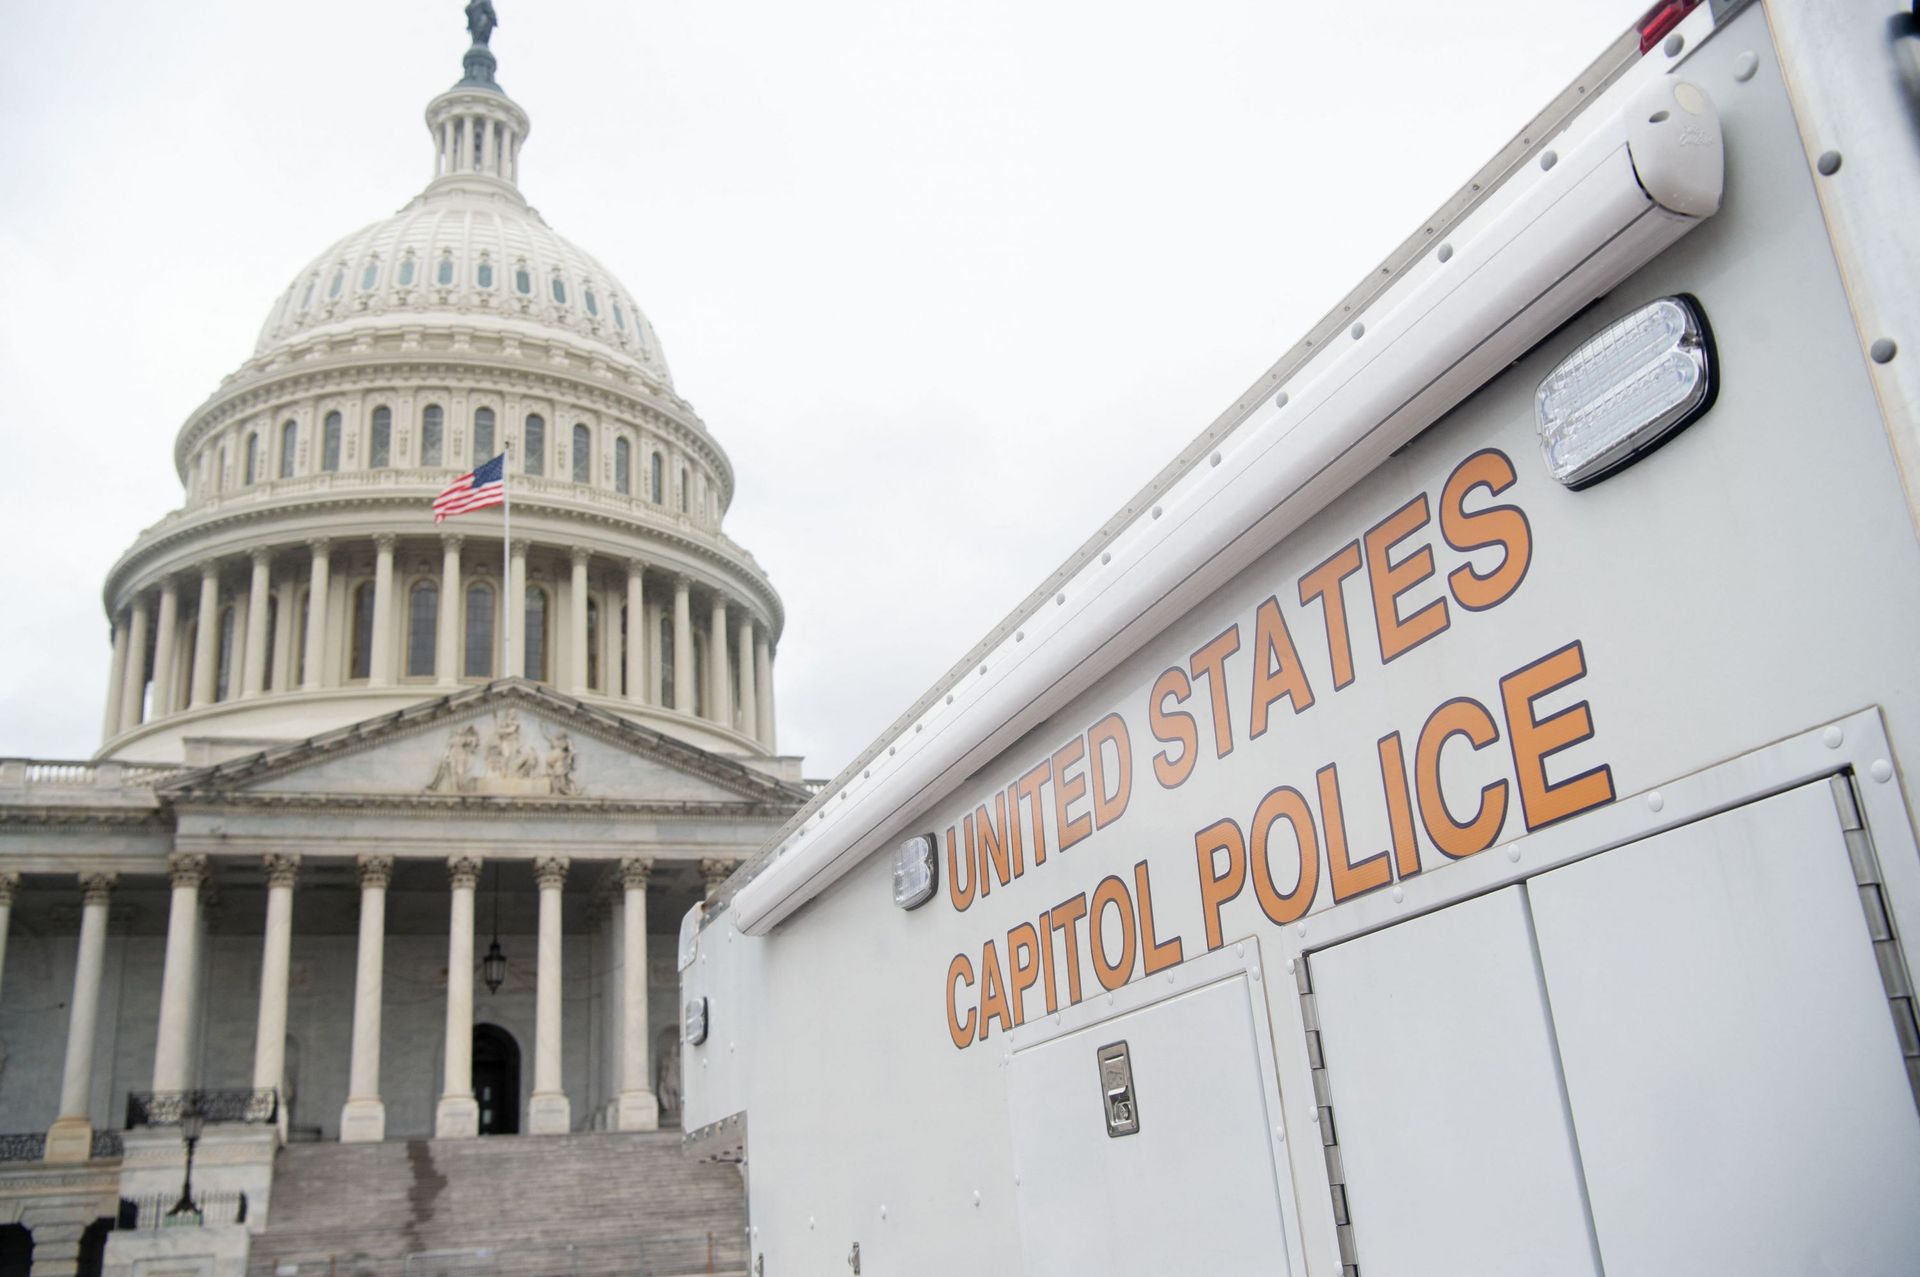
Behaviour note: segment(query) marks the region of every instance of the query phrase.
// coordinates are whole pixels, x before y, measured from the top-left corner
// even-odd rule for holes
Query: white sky
[[[522,187],[549,222],[619,274],[658,328],[678,386],[733,457],[739,487],[726,529],[768,568],[789,612],[778,668],[781,745],[818,777],[834,774],[1636,18],[1647,0],[1392,0],[1308,4],[1293,0],[947,0],[498,0],[500,81],[533,117]],[[182,420],[250,353],[260,322],[297,270],[337,238],[405,204],[432,172],[424,104],[461,75],[463,0],[194,0],[189,5],[115,0],[0,3],[0,606],[0,755],[79,759],[96,748],[110,652],[99,584],[137,532],[180,503],[171,445]]]

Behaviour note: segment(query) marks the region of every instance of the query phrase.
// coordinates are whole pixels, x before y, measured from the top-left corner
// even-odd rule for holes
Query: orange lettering
[[[1276,925],[1286,925],[1307,914],[1317,891],[1319,853],[1311,813],[1305,798],[1296,790],[1285,786],[1272,790],[1261,799],[1253,818],[1250,858],[1256,895],[1264,914]],[[1267,854],[1272,827],[1284,818],[1293,831],[1298,859],[1298,874],[1292,891],[1283,893],[1276,888]]]
[[[1495,505],[1473,513],[1466,510],[1465,501],[1475,489],[1485,487],[1491,496],[1498,496],[1517,482],[1513,464],[1504,453],[1490,449],[1473,454],[1459,464],[1448,478],[1441,497],[1440,527],[1447,544],[1462,553],[1489,546],[1501,547],[1502,561],[1485,575],[1474,570],[1470,562],[1455,569],[1447,578],[1454,598],[1463,607],[1476,612],[1489,609],[1511,596],[1527,574],[1531,556],[1531,528],[1525,513],[1516,505]]]
[[[1383,663],[1389,662],[1448,628],[1447,600],[1438,597],[1418,609],[1404,620],[1398,613],[1398,598],[1433,575],[1434,563],[1432,548],[1426,544],[1396,564],[1390,557],[1392,549],[1430,521],[1428,501],[1424,493],[1407,503],[1365,534],[1366,560],[1375,616],[1376,630]]]
[[[1295,715],[1312,706],[1314,698],[1303,667],[1276,598],[1270,597],[1258,606],[1256,616],[1255,664],[1249,738],[1257,738],[1266,733],[1270,708],[1280,697],[1290,698]]]
[[[1440,851],[1456,860],[1493,846],[1503,825],[1507,806],[1507,782],[1502,778],[1483,787],[1476,813],[1466,822],[1456,822],[1447,807],[1440,775],[1441,753],[1447,741],[1455,735],[1465,736],[1476,751],[1499,739],[1498,728],[1484,707],[1469,699],[1461,698],[1447,702],[1435,710],[1421,731],[1416,752],[1416,776],[1422,819],[1428,834]]]
[[[1590,739],[1594,733],[1589,707],[1584,701],[1541,719],[1534,716],[1534,701],[1583,677],[1587,670],[1582,645],[1577,641],[1501,679],[1503,703],[1526,824],[1530,831],[1613,801],[1615,794],[1609,765],[1601,765],[1556,784],[1547,781],[1545,761],[1559,751]]]
[[[1208,680],[1217,758],[1227,756],[1234,748],[1224,668],[1224,661],[1240,649],[1239,627],[1234,624],[1196,651],[1190,659],[1191,674],[1195,679],[1205,676]]]
[[[1156,777],[1164,789],[1182,785],[1191,773],[1196,758],[1197,744],[1197,726],[1193,715],[1181,710],[1167,710],[1164,703],[1170,698],[1183,705],[1191,693],[1191,684],[1185,671],[1176,666],[1164,671],[1155,682],[1150,696],[1149,711],[1150,729],[1155,738],[1165,744],[1181,746],[1178,759],[1165,749],[1154,756],[1153,767]]]
[[[1220,915],[1221,907],[1238,896],[1244,887],[1247,868],[1244,838],[1238,824],[1230,819],[1224,819],[1196,833],[1195,843],[1200,879],[1200,892],[1207,947],[1210,952],[1224,944]],[[1228,853],[1225,868],[1216,873],[1219,863],[1215,854],[1222,851]]]
[[[1097,976],[1103,987],[1110,991],[1120,988],[1130,980],[1134,968],[1136,935],[1132,902],[1123,879],[1110,875],[1101,881],[1094,891],[1089,920],[1089,947]],[[1105,917],[1109,906],[1117,910],[1121,929],[1121,956],[1116,960],[1109,960],[1102,932]]]
[[[1114,713],[1102,719],[1089,730],[1089,760],[1093,785],[1093,815],[1096,828],[1104,828],[1124,814],[1130,800],[1132,763],[1130,737],[1126,722],[1120,714]],[[1112,788],[1109,792],[1104,747],[1113,746],[1115,760],[1111,774]]]
[[[1335,691],[1340,690],[1353,682],[1354,670],[1343,588],[1346,579],[1361,570],[1362,560],[1359,542],[1351,542],[1330,558],[1299,579],[1298,587],[1299,599],[1303,607],[1316,599],[1321,600]]]

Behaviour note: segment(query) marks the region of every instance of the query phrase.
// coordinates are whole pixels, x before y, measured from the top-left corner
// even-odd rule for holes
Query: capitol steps
[[[665,1277],[708,1272],[710,1246],[716,1274],[745,1270],[745,1192],[737,1167],[695,1162],[682,1156],[678,1132],[290,1145],[277,1154],[269,1227],[252,1241],[249,1277],[462,1277],[467,1274],[598,1277],[618,1273]]]

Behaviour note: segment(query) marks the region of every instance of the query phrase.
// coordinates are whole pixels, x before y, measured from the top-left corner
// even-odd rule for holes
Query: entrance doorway
[[[479,1109],[479,1134],[484,1135],[518,1134],[520,1127],[520,1050],[512,1035],[495,1025],[479,1024],[473,1029],[472,1074],[474,1090]]]

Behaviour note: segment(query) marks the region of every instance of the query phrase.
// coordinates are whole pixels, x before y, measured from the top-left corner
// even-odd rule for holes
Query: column
[[[208,858],[202,854],[174,853],[167,858],[172,892],[162,983],[152,1088],[154,1092],[178,1092],[190,1089],[189,1051],[195,1013],[200,890],[208,875]]]
[[[571,586],[569,596],[569,686],[574,693],[583,693],[589,690],[587,654],[588,650],[587,615],[589,551],[576,547],[571,554]]]
[[[206,564],[202,567],[190,708],[212,704],[215,698],[218,654],[220,595],[218,562]]]
[[[394,534],[379,534],[374,538],[376,549],[376,568],[372,623],[372,640],[369,664],[369,685],[377,687],[390,685],[392,681],[393,651],[391,618],[395,546],[397,539]]]
[[[253,552],[243,671],[242,696],[255,698],[265,691],[267,684],[267,622],[272,581],[271,570],[271,550],[257,550]]]
[[[755,636],[755,674],[757,721],[756,734],[761,743],[770,751],[777,750],[773,722],[773,697],[770,648],[767,633],[757,632]]]
[[[724,726],[731,724],[731,682],[728,659],[729,633],[725,597],[716,592],[713,598],[708,639],[709,666],[708,720]]]
[[[571,1128],[570,1102],[562,1087],[562,890],[569,863],[564,856],[540,856],[533,863],[539,891],[537,962],[536,1043],[533,1090],[528,1107],[528,1129],[531,1134],[566,1134]]]
[[[42,1211],[29,1204],[23,1210],[20,1222],[29,1228],[33,1243],[30,1270],[32,1277],[73,1277],[82,1271],[80,1267],[81,1246],[88,1224],[74,1217],[77,1213],[73,1206],[63,1203]]]
[[[628,564],[626,602],[626,695],[631,702],[644,703],[647,696],[648,672],[646,654],[650,639],[646,626],[647,611],[644,596],[644,565],[639,559],[629,559]]]
[[[709,858],[701,861],[700,870],[707,899],[711,901],[736,868],[738,862],[730,858]]]
[[[456,686],[458,680],[459,638],[458,624],[461,613],[461,547],[464,540],[459,536],[447,536],[442,539],[443,567],[439,604],[437,612],[435,670],[438,683],[446,687]]]
[[[83,901],[73,992],[71,1000],[59,1114],[48,1133],[44,1157],[49,1162],[86,1162],[91,1150],[90,1100],[93,1057],[110,896],[118,875],[101,873],[80,875]]]
[[[693,714],[695,703],[693,677],[696,666],[694,658],[690,611],[690,583],[686,577],[675,577],[673,648],[673,709],[682,714]]]
[[[3,977],[6,945],[8,936],[11,906],[21,881],[21,875],[17,872],[6,871],[0,873],[0,995],[4,992]]]
[[[648,600],[643,607],[647,664],[646,676],[647,702],[657,706],[663,704],[663,672],[661,656],[660,628],[661,610],[658,603]]]
[[[304,656],[303,688],[312,691],[322,688],[325,664],[328,602],[330,583],[330,541],[324,537],[309,541],[312,557]]]
[[[464,1138],[478,1135],[478,1105],[473,1092],[471,1067],[474,957],[474,896],[482,865],[478,856],[453,856],[448,861],[451,889],[451,898],[443,1092],[436,1108],[435,1135],[439,1138]]]
[[[274,628],[271,659],[270,689],[276,693],[288,691],[291,681],[290,665],[297,606],[295,581],[284,574],[276,589],[277,601],[277,622]]]
[[[646,858],[626,858],[619,863],[619,876],[623,891],[624,931],[620,1018],[623,1052],[616,1120],[617,1129],[625,1131],[658,1129],[658,1101],[650,1086],[651,1049],[648,1000],[647,893],[653,861]]]
[[[754,623],[750,616],[743,616],[738,626],[738,660],[740,700],[737,726],[743,735],[757,736],[756,688],[754,654]]]
[[[603,1066],[604,1092],[598,1120],[601,1129],[615,1129],[617,1118],[617,1097],[623,1057],[623,1043],[618,1018],[622,1004],[624,936],[624,910],[614,898],[619,889],[613,876],[604,881],[607,914],[602,936],[607,980],[603,983],[600,1026],[603,1046]]]
[[[155,649],[152,679],[152,717],[156,719],[172,713],[181,700],[178,684],[180,675],[178,657],[179,623],[179,587],[177,581],[167,580],[161,587],[160,602],[154,639]]]
[[[145,657],[148,623],[148,606],[144,597],[136,598],[132,606],[129,630],[128,648],[130,657],[126,667],[121,696],[120,731],[130,731],[142,724],[146,678]]]
[[[127,657],[129,646],[129,625],[117,617],[111,622],[112,651],[110,675],[105,700],[101,740],[107,740],[118,734],[121,717],[121,701],[126,680]],[[144,662],[144,651],[141,655]]]
[[[379,1086],[383,989],[384,925],[386,894],[394,866],[393,856],[360,856],[357,863],[361,896],[358,952],[354,998],[349,1093],[341,1118],[341,1142],[378,1142],[384,1139],[385,1114]]]
[[[530,542],[524,540],[515,540],[510,543],[510,559],[505,623],[513,645],[505,676],[527,677],[526,629],[527,556]],[[552,654],[549,650],[546,654],[547,661],[551,664]]]
[[[268,885],[252,1088],[257,1091],[271,1089],[283,1092],[286,1028],[288,1013],[292,895],[300,863],[299,855],[270,853],[263,858]],[[289,1123],[283,1100],[278,1123],[283,1134]]]

